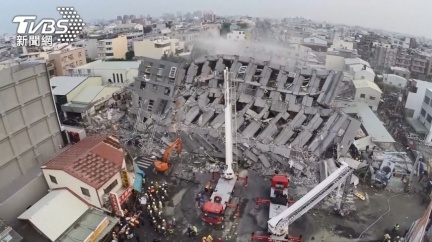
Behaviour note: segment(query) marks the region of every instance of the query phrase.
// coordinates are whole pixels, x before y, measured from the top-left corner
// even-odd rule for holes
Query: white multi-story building
[[[428,88],[425,92],[424,98],[422,103],[420,111],[420,115],[418,117],[419,121],[423,124],[428,131],[428,133],[425,140],[425,143],[430,143],[432,140],[432,89]]]
[[[120,59],[124,59],[127,51],[128,51],[127,37],[125,35],[122,35],[118,36],[112,36],[114,37],[98,40],[97,49],[98,47],[98,58],[105,59],[113,58]]]
[[[184,52],[184,42],[182,42],[178,39],[172,39],[168,37],[156,37],[158,38],[144,39],[133,42],[133,48],[135,56],[140,57],[147,57],[156,59],[160,59],[164,54],[168,55],[173,54],[178,54]]]
[[[409,92],[405,103],[405,112],[408,117],[417,118],[419,117],[422,104],[423,101],[425,96],[426,90],[432,88],[432,84],[431,82],[423,81],[415,79],[411,79],[410,82],[411,86],[415,87],[414,92]]]
[[[353,80],[353,81],[355,92],[354,100],[357,101],[365,103],[374,111],[377,111],[381,98],[382,93],[381,89],[377,86],[377,84],[371,81],[365,80]]]
[[[227,34],[227,38],[228,40],[237,41],[245,41],[246,39],[246,35],[244,31],[231,31],[231,32]]]
[[[407,85],[408,81],[406,78],[393,74],[385,74],[383,77],[383,82],[388,85],[390,85],[396,87],[400,89],[405,88]]]

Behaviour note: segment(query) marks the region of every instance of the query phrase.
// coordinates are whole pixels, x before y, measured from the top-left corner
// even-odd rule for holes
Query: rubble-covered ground
[[[251,232],[265,231],[268,218],[268,206],[263,205],[256,211],[255,206],[255,198],[268,198],[270,193],[270,178],[275,169],[291,177],[290,198],[298,199],[304,195],[320,181],[318,164],[321,159],[332,157],[337,152],[331,144],[342,142],[349,145],[359,126],[359,122],[332,108],[331,104],[341,79],[338,73],[305,72],[284,72],[283,67],[242,58],[221,56],[197,61],[188,67],[188,71],[183,72],[183,83],[178,89],[175,108],[170,106],[169,112],[159,117],[147,119],[144,130],[137,131],[136,122],[140,116],[131,115],[128,109],[120,108],[124,112],[113,112],[108,115],[100,115],[110,117],[108,124],[97,122],[94,128],[109,127],[111,132],[117,132],[133,156],[160,157],[171,142],[180,137],[184,143],[181,159],[176,159],[174,153],[171,157],[172,169],[168,175],[153,174],[151,164],[141,167],[148,174],[149,179],[166,180],[171,184],[171,200],[165,209],[167,214],[177,218],[178,224],[175,239],[166,237],[164,241],[195,241],[185,236],[186,226],[191,223],[199,228],[199,238],[210,233],[215,238],[222,236],[225,241],[250,241]],[[201,222],[199,209],[195,205],[195,195],[203,190],[204,185],[211,177],[210,171],[213,164],[223,165],[225,152],[224,133],[223,92],[220,73],[228,63],[243,71],[235,77],[239,94],[235,95],[237,115],[235,122],[235,160],[240,169],[249,169],[249,187],[243,187],[237,195],[241,197],[241,218],[231,231],[217,231]],[[294,236],[303,234],[305,241],[354,241],[367,227],[388,210],[387,198],[395,194],[365,186],[358,188],[368,196],[365,202],[352,196],[350,198],[356,210],[343,218],[333,212],[333,207],[336,196],[330,197],[291,225],[290,230]],[[359,241],[372,241],[380,238],[386,229],[390,229],[394,224],[399,223],[402,231],[425,211],[420,204],[420,198],[414,194],[404,194],[390,199],[391,210],[387,215],[368,230]],[[122,122],[118,125],[113,121],[121,117]],[[151,238],[152,233],[149,228],[146,235]]]

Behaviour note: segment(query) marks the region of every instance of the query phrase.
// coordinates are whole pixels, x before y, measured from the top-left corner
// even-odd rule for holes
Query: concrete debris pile
[[[343,78],[343,72],[316,70],[305,70],[289,71],[282,65],[241,56],[220,55],[200,57],[190,64],[176,67],[176,77],[170,79],[175,85],[176,98],[171,91],[166,96],[160,95],[158,99],[154,100],[142,94],[158,85],[157,80],[153,81],[151,72],[149,78],[137,78],[133,88],[138,95],[134,103],[137,110],[137,116],[141,115],[145,117],[142,122],[149,123],[149,117],[154,121],[159,119],[158,126],[165,125],[170,121],[169,132],[178,134],[182,139],[185,151],[221,161],[225,156],[224,133],[224,89],[223,70],[228,67],[233,73],[232,89],[234,94],[233,134],[235,145],[233,153],[240,166],[261,170],[263,174],[270,169],[291,170],[311,178],[319,157],[330,148],[342,153],[346,153],[360,126],[360,122],[331,107],[339,85]],[[156,114],[153,109],[160,99],[170,100],[174,103],[159,108]],[[140,68],[148,70],[149,66],[157,66],[157,60],[145,60]],[[164,70],[159,73],[164,83]]]

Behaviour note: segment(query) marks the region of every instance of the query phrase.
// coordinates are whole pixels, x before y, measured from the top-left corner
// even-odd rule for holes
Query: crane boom
[[[299,200],[277,216],[270,219],[268,223],[269,232],[277,236],[284,235],[288,233],[288,226],[312,208],[318,203],[326,197],[333,191],[339,187],[343,183],[344,183],[352,172],[352,170],[346,163],[342,163],[341,167],[334,172],[322,182],[313,189]]]
[[[233,145],[232,134],[232,111],[230,91],[231,83],[231,74],[227,67],[224,71],[224,75],[225,95],[225,135],[226,143],[225,141],[226,159],[225,157],[226,165],[226,169],[224,173],[225,179],[234,179],[234,172],[232,167],[233,159],[233,153],[232,149]]]

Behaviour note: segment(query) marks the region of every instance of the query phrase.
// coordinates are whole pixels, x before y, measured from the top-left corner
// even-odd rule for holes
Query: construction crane
[[[247,177],[243,178],[238,177],[238,175],[234,173],[233,166],[233,151],[232,128],[232,110],[230,90],[231,86],[231,77],[232,73],[226,68],[224,71],[225,97],[225,143],[226,157],[225,159],[226,167],[216,186],[212,193],[209,201],[206,201],[202,207],[202,220],[207,223],[213,225],[222,225],[225,216],[226,218],[230,212],[237,213],[238,211],[238,198],[233,198],[232,196],[237,180],[244,179],[247,181]],[[214,176],[217,173],[213,173]],[[213,175],[213,181],[215,178]]]
[[[252,241],[259,240],[269,242],[287,242],[291,241],[296,242],[300,242],[303,236],[295,237],[289,236],[289,225],[291,224],[312,208],[326,197],[333,191],[337,189],[345,182],[344,192],[340,201],[337,207],[340,211],[344,209],[343,206],[348,190],[352,174],[352,170],[346,163],[342,163],[341,167],[339,168],[313,189],[299,200],[293,203],[286,199],[283,204],[277,204],[283,199],[276,199],[274,193],[278,191],[272,187],[280,187],[278,193],[284,197],[288,198],[288,180],[284,179],[279,175],[275,175],[272,184],[269,214],[268,231],[265,235],[254,233],[252,235]],[[287,208],[281,212],[281,208]],[[277,182],[274,185],[273,182]],[[289,204],[293,204],[290,207]]]
[[[173,142],[165,151],[162,157],[162,160],[155,160],[154,163],[155,170],[158,172],[165,172],[170,168],[169,157],[170,153],[176,148],[177,148],[177,154],[179,158],[181,156],[182,146],[182,142],[180,138],[179,138]]]

